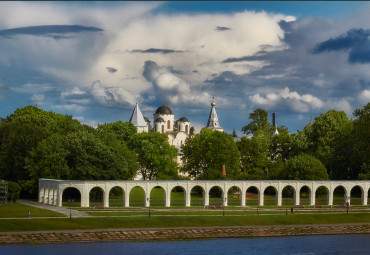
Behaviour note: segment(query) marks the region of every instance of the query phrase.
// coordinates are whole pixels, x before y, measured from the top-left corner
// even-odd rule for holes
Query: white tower
[[[148,125],[143,116],[138,105],[138,103],[136,103],[136,105],[132,114],[129,121],[131,123],[136,127],[138,133],[144,132],[148,132]]]
[[[215,106],[214,97],[212,97],[212,101],[211,106],[212,106],[208,121],[206,128],[214,130],[223,131],[223,129],[220,125],[216,111]]]

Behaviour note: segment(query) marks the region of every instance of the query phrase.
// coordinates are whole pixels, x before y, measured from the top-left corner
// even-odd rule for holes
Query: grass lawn
[[[285,225],[308,224],[350,223],[358,223],[369,222],[370,217],[368,213],[357,213],[347,214],[343,213],[341,214],[312,214],[264,215],[228,216],[156,216],[150,217],[146,216],[130,217],[113,217],[91,218],[82,218],[70,219],[66,218],[38,219],[1,220],[0,228],[0,232],[9,231],[26,231],[49,230],[78,229],[96,229],[119,228],[137,228],[160,227],[218,226],[234,226],[257,225]]]
[[[0,207],[0,218],[17,217],[28,217],[28,211],[30,211],[31,215],[31,217],[64,217],[64,215],[56,212],[38,208],[18,203],[11,203],[13,204],[7,203],[9,204],[2,204]]]

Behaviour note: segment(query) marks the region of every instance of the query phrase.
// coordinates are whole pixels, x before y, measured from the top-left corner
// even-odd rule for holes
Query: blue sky
[[[165,101],[172,109],[177,119],[185,115],[198,131],[207,124],[211,100],[215,97],[217,112],[222,126],[226,132],[239,131],[249,122],[249,113],[258,107],[277,114],[277,124],[286,126],[292,133],[302,129],[312,118],[330,109],[343,110],[350,118],[354,109],[363,107],[370,99],[370,19],[368,15],[370,8],[369,2],[321,2],[240,1],[117,2],[0,2],[0,117],[6,117],[16,109],[28,105],[36,105],[43,109],[70,115],[84,123],[94,126],[100,123],[128,120],[137,101],[143,113],[151,120],[156,109]]]

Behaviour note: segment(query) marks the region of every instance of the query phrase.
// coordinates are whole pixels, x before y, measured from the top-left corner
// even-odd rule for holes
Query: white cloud
[[[45,95],[41,94],[37,94],[33,95],[30,99],[33,104],[43,105],[45,100]]]
[[[98,81],[94,81],[91,87],[91,93],[96,100],[100,103],[106,106],[112,106],[129,105],[133,106],[136,102],[135,100],[135,96],[129,91],[123,88],[111,87],[106,87],[102,86],[99,80]]]
[[[283,88],[285,89],[279,91],[276,93],[267,93],[265,97],[261,96],[259,92],[249,97],[252,102],[258,105],[265,107],[269,109],[273,109],[274,107],[283,108],[287,108],[292,111],[297,112],[307,112],[313,109],[317,109],[323,107],[324,103],[318,98],[309,94],[300,95],[297,91],[290,91],[288,87]]]
[[[366,105],[369,101],[370,103],[370,90],[364,89],[366,90],[361,91],[361,93],[357,96],[359,97],[357,97],[359,101],[362,105]]]
[[[28,93],[32,94],[39,93],[45,93],[54,90],[55,88],[51,85],[47,83],[43,84],[36,84],[29,83],[25,84],[20,87],[11,87],[11,90],[22,93]]]

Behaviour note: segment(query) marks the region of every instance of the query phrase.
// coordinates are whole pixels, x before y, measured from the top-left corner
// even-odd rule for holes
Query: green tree
[[[251,122],[247,125],[242,128],[242,132],[247,135],[252,134],[252,135],[256,133],[258,131],[268,132],[272,134],[273,130],[274,132],[274,128],[268,121],[268,114],[265,110],[258,108],[249,114],[249,119],[251,119]]]
[[[269,179],[272,164],[271,160],[269,156],[270,137],[263,132],[259,132],[254,134],[252,138],[243,137],[237,142],[237,146],[240,153],[240,165],[243,179],[251,180],[262,179]]]
[[[147,133],[141,133],[135,134],[129,142],[129,146],[136,154],[138,159],[139,167],[141,173],[144,180],[151,180],[155,179],[159,180],[168,179],[175,179],[178,174],[178,167],[176,162],[174,161],[177,156],[177,149],[169,144],[167,135],[156,132],[151,132]]]
[[[329,178],[325,166],[321,162],[321,161],[310,155],[305,155],[303,154],[292,158],[286,161],[283,171],[281,173],[281,178],[288,180],[328,180]]]
[[[129,122],[116,121],[118,122],[108,123],[107,123],[100,125],[98,125],[97,129],[100,134],[104,134],[109,132],[114,134],[118,140],[123,141],[121,142],[126,142],[131,139],[132,136],[137,133],[136,127],[131,123]]]
[[[222,165],[225,165],[226,169],[226,179],[236,179],[240,177],[239,164],[239,153],[233,138],[229,134],[204,128],[199,134],[187,139],[185,145],[182,146],[183,157],[182,155],[183,164],[182,171],[188,173],[191,177],[208,180],[213,179],[225,179],[222,175]]]
[[[358,175],[357,177],[360,179],[369,180],[370,178],[370,103],[368,103],[361,109],[356,109],[353,114],[356,118],[353,124],[354,124],[352,140],[353,144],[353,153],[351,159],[352,164]]]

